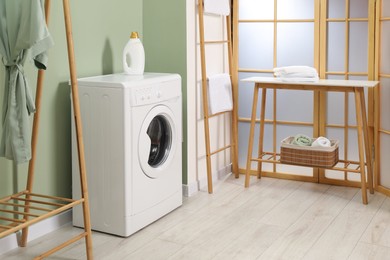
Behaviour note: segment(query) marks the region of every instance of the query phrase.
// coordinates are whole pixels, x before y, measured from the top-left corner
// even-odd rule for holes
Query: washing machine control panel
[[[162,93],[160,90],[152,88],[148,87],[150,88],[144,88],[136,90],[136,101],[137,105],[140,105],[154,103],[159,101],[162,97]]]
[[[173,81],[161,82],[158,84],[154,84],[133,89],[131,94],[132,98],[131,105],[136,106],[151,104],[155,103],[159,103],[163,101],[172,99],[181,95],[180,80]]]

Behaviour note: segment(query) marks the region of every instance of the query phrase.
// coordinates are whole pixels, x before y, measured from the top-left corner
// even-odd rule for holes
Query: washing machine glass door
[[[173,114],[168,107],[160,105],[155,107],[149,112],[144,121],[141,128],[138,147],[140,164],[145,174],[152,178],[158,178],[165,168],[169,166],[171,160],[174,154],[175,145],[177,141],[176,132],[173,119]]]

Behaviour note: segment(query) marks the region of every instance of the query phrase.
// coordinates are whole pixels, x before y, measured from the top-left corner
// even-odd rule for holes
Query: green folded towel
[[[305,135],[301,134],[297,134],[294,138],[293,142],[291,143],[293,144],[301,146],[311,146],[312,142],[312,139],[309,137]]]

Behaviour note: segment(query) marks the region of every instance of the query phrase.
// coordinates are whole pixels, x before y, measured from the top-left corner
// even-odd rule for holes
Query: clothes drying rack
[[[0,212],[4,215],[8,214],[13,217],[6,217],[0,216],[1,223],[5,223],[0,226],[0,238],[2,238],[16,232],[22,230],[20,246],[26,246],[29,226],[43,220],[58,214],[81,204],[83,208],[84,218],[84,232],[59,245],[33,259],[42,259],[75,242],[85,237],[87,260],[93,260],[92,243],[88,194],[83,142],[82,133],[82,125],[79,104],[77,81],[71,21],[70,13],[69,0],[63,0],[63,8],[65,21],[65,25],[72,92],[74,115],[76,130],[82,195],[80,199],[72,199],[45,195],[33,193],[34,168],[36,157],[36,151],[39,123],[44,71],[39,69],[38,74],[36,96],[36,111],[33,122],[32,139],[32,158],[29,163],[28,174],[28,178],[25,190],[7,197],[0,199]],[[45,0],[45,7],[46,23],[48,23],[50,8],[50,0]]]
[[[232,33],[231,24],[231,15],[226,15],[226,29],[227,39],[209,41],[205,41],[204,10],[204,0],[198,0],[199,29],[200,49],[201,67],[203,109],[204,115],[204,122],[205,142],[206,154],[207,174],[208,192],[213,194],[213,184],[211,162],[211,156],[230,148],[231,150],[233,169],[236,178],[239,177],[237,161],[238,161],[237,132],[238,134],[237,125],[237,114],[236,89],[233,84],[236,84],[237,80],[233,71]],[[208,85],[207,81],[206,54],[205,46],[209,44],[227,44],[228,50],[228,54],[229,72],[231,81],[232,89],[233,107],[232,111],[226,111],[217,113],[210,115],[209,110],[209,102],[207,89]],[[227,113],[231,113],[231,144],[218,149],[214,151],[211,151],[210,144],[210,132],[209,119]]]

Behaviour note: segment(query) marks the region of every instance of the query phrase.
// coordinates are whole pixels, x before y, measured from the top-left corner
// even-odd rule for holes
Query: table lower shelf
[[[344,160],[338,160],[338,163],[334,166],[330,168],[306,165],[296,164],[289,164],[290,165],[306,167],[321,168],[329,170],[348,172],[360,173],[361,172],[360,167],[360,162],[356,161]],[[288,163],[282,163],[280,160],[280,153],[267,152],[263,152],[258,158],[252,158],[251,161],[263,162],[264,163],[282,164],[286,164]]]
[[[45,219],[58,214],[75,206],[82,203],[84,199],[75,200],[73,199],[44,195],[23,191],[16,194],[0,199],[0,238],[4,237]]]

